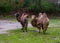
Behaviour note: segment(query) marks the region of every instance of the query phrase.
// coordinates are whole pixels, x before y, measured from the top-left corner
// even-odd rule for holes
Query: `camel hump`
[[[35,19],[35,15],[32,15],[31,19],[33,19],[31,20]]]
[[[39,13],[39,16],[43,15],[41,14],[43,13]]]
[[[43,13],[43,17],[47,17],[47,14],[45,13]]]

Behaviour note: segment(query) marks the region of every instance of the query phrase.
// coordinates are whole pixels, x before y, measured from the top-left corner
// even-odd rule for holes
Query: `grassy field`
[[[0,43],[60,43],[60,28],[48,28],[48,29],[45,35],[43,33],[41,29],[41,33],[38,33],[36,30],[36,28],[28,28],[28,32],[21,32],[23,31],[19,29],[10,31],[9,32],[8,34],[1,34],[0,37]]]
[[[50,22],[50,26],[55,27],[60,27],[60,18],[55,18],[57,19],[50,19],[49,24]]]

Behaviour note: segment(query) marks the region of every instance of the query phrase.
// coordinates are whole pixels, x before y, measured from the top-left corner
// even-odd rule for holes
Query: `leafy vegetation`
[[[55,5],[46,1],[44,1],[42,0],[41,3],[41,10],[44,12],[51,13],[55,13],[56,9]]]
[[[14,3],[12,3],[9,1],[5,0],[1,0],[0,3],[0,13],[3,13],[8,12],[14,9],[15,9],[15,7]]]
[[[45,12],[52,13],[58,11],[60,11],[58,7],[55,6],[57,5],[55,5],[43,0],[0,0],[0,13],[5,13],[16,9],[17,6],[20,10],[21,7],[23,11],[24,8],[27,8],[29,10],[27,11],[32,11],[37,13],[38,12]]]

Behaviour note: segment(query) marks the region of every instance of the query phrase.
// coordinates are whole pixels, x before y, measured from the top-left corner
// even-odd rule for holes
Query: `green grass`
[[[55,18],[57,19],[50,19],[49,24],[50,22],[50,26],[51,26],[54,27],[52,26],[56,27],[60,27],[60,18]]]
[[[28,32],[21,32],[23,31],[19,29],[10,31],[9,32],[8,34],[1,34],[0,37],[0,43],[60,43],[60,28],[48,28],[48,29],[45,35],[43,33],[41,29],[41,33],[38,33],[36,30],[36,28],[28,28]]]

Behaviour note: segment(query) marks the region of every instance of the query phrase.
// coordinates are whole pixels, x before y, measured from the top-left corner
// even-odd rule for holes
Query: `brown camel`
[[[21,23],[23,32],[24,32],[25,29],[26,31],[27,33],[27,29],[28,21],[28,14],[26,13],[22,13],[21,15],[18,13],[17,12],[16,17],[17,21]]]
[[[47,29],[49,24],[49,20],[46,14],[47,13],[39,13],[39,16],[37,17],[34,15],[32,15],[32,21],[31,22],[32,26],[37,27],[39,30],[39,34],[40,32],[41,27],[43,30],[44,35]]]

